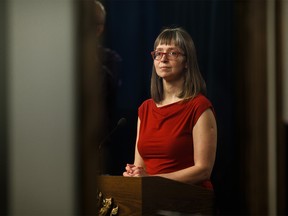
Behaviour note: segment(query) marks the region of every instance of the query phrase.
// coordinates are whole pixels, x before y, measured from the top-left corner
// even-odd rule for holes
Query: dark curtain
[[[217,197],[218,207],[222,214],[235,214],[240,213],[241,205],[241,197],[238,190],[239,186],[237,171],[239,166],[236,153],[237,147],[234,141],[234,100],[233,95],[234,91],[233,56],[233,6],[232,1],[176,1],[159,0],[157,1],[107,0],[103,2],[107,11],[107,19],[105,33],[105,46],[115,50],[122,58],[117,94],[117,106],[115,110],[114,125],[122,117],[126,118],[128,123],[125,127],[118,130],[112,137],[112,141],[107,147],[109,153],[106,155],[108,159],[106,173],[113,175],[121,175],[124,170],[125,164],[133,162],[137,117],[137,108],[149,95],[149,89],[152,60],[150,53],[153,49],[154,40],[162,28],[168,26],[180,26],[184,28],[191,34],[196,46],[200,68],[207,83],[208,97],[212,102],[216,112],[218,127],[218,148],[217,157],[212,179]]]

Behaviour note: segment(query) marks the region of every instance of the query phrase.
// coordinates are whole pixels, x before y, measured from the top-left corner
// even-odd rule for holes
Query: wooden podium
[[[99,191],[106,197],[112,198],[115,203],[119,208],[118,215],[127,215],[131,216],[152,215],[213,215],[215,208],[215,199],[213,191],[198,186],[194,186],[159,177],[134,177],[112,176],[100,176],[97,182]]]

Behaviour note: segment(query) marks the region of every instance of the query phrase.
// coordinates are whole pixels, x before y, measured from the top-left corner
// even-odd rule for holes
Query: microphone
[[[127,122],[126,118],[122,118],[118,120],[117,124],[110,132],[101,142],[98,147],[98,148],[100,151],[103,145],[115,132],[119,127],[121,127],[125,126]]]

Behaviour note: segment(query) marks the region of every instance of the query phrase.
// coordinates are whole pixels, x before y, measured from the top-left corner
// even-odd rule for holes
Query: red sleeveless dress
[[[138,141],[138,145],[137,145],[139,153],[143,159],[146,167],[146,172],[151,175],[171,172],[186,168],[194,165],[194,157],[192,129],[203,112],[210,108],[214,112],[212,104],[206,97],[200,94],[193,99],[180,101],[175,103],[160,107],[156,106],[155,102],[151,99],[144,101],[138,110],[138,115],[141,122]],[[213,189],[210,179],[200,184],[206,188]]]

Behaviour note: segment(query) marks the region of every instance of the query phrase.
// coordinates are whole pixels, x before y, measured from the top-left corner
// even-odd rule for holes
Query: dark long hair
[[[187,69],[184,73],[184,80],[183,89],[179,96],[181,98],[185,99],[192,98],[201,93],[206,95],[206,85],[204,80],[200,72],[197,59],[196,50],[194,43],[191,37],[187,31],[180,27],[175,28],[167,28],[163,29],[156,39],[154,45],[154,51],[159,44],[166,44],[168,45],[174,43],[178,47],[185,53],[187,64]],[[164,99],[162,78],[157,75],[154,64],[153,65],[150,90],[152,99],[157,103],[161,102]]]

